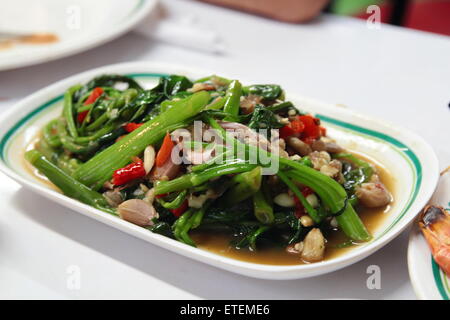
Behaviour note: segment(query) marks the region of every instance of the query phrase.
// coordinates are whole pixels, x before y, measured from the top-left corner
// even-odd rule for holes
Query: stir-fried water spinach
[[[268,245],[278,247],[308,262],[323,260],[327,241],[324,236],[330,229],[339,229],[353,242],[369,241],[371,237],[356,211],[360,206],[383,207],[391,201],[389,193],[379,179],[376,170],[372,165],[339,147],[327,134],[319,119],[310,114],[299,112],[290,101],[285,101],[285,93],[279,85],[243,85],[239,81],[213,76],[193,81],[179,74],[162,77],[157,85],[146,90],[132,78],[122,75],[101,75],[84,85],[78,84],[66,90],[61,116],[51,121],[43,128],[41,137],[33,149],[26,153],[25,158],[68,196],[154,232],[194,246],[192,232],[218,232],[231,236],[230,245],[242,250],[258,250]]]

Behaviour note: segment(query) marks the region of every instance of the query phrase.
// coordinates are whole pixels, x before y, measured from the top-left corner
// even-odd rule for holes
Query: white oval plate
[[[425,239],[416,222],[412,228],[409,239],[408,252],[408,266],[410,278],[416,295],[421,299],[446,300],[450,300],[450,277],[443,272],[433,258],[431,252]],[[450,196],[448,193],[450,186],[450,172],[447,172],[441,179],[438,185],[438,189],[431,199],[430,204],[438,205],[450,210]]]
[[[41,63],[75,54],[102,44],[119,36],[132,28],[150,13],[155,7],[157,0],[64,0],[16,0],[12,1],[2,1],[0,13],[0,32],[28,33],[41,32],[49,32],[55,34],[59,37],[59,41],[52,44],[40,45],[14,45],[8,48],[0,49],[0,71],[20,67]]]
[[[381,225],[375,233],[373,240],[333,259],[317,263],[293,266],[281,266],[257,264],[237,260],[192,247],[166,237],[151,232],[62,195],[37,179],[26,169],[23,157],[23,151],[25,147],[48,120],[60,114],[62,105],[62,95],[67,88],[76,83],[83,83],[98,75],[105,73],[117,73],[126,74],[135,78],[146,87],[154,86],[159,76],[174,73],[183,74],[196,79],[215,72],[213,71],[195,71],[182,67],[152,63],[139,62],[113,65],[82,73],[56,83],[39,91],[24,99],[12,108],[1,121],[0,132],[0,169],[26,187],[54,201],[104,223],[154,244],[199,261],[233,272],[253,277],[269,279],[293,279],[313,276],[333,271],[357,262],[378,250],[405,229],[432,195],[439,176],[437,158],[428,144],[416,135],[398,127],[388,125],[383,121],[375,120],[346,109],[304,98],[287,97],[302,109],[311,111],[321,118],[328,130],[328,134],[335,139],[344,147],[364,153],[383,164],[394,178],[395,202]],[[245,83],[256,83],[257,80],[245,81],[245,75],[234,75],[235,78],[243,79]]]

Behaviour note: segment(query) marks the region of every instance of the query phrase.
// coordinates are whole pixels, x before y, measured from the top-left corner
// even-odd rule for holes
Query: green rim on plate
[[[413,185],[407,204],[397,218],[392,223],[377,239],[385,234],[394,227],[394,226],[406,213],[411,206],[417,196],[422,180],[422,167],[419,160],[413,151],[404,144],[396,139],[390,136],[380,132],[355,125],[323,115],[316,115],[321,120],[349,130],[354,134],[362,136],[369,137],[373,140],[388,142],[395,147],[394,150],[398,152],[409,164],[412,169],[413,167],[414,179],[415,183]]]
[[[450,286],[448,281],[448,277],[446,275],[439,267],[432,256],[431,257],[431,261],[434,279],[438,290],[440,294],[444,300],[450,300],[449,296],[450,290]]]

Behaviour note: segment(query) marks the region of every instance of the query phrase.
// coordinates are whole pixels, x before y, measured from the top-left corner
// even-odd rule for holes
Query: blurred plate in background
[[[109,41],[128,31],[148,15],[156,6],[157,0],[98,0],[94,1],[82,0],[17,0],[13,1],[3,1],[0,13],[0,71],[41,63],[78,53]],[[15,40],[11,40],[11,36],[26,36]]]

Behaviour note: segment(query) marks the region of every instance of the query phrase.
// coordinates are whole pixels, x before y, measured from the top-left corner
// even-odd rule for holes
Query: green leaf
[[[253,85],[245,88],[245,91],[248,93],[260,96],[264,98],[266,100],[275,100],[281,96],[282,94],[282,90],[280,86],[271,84],[268,84],[264,85]]]

